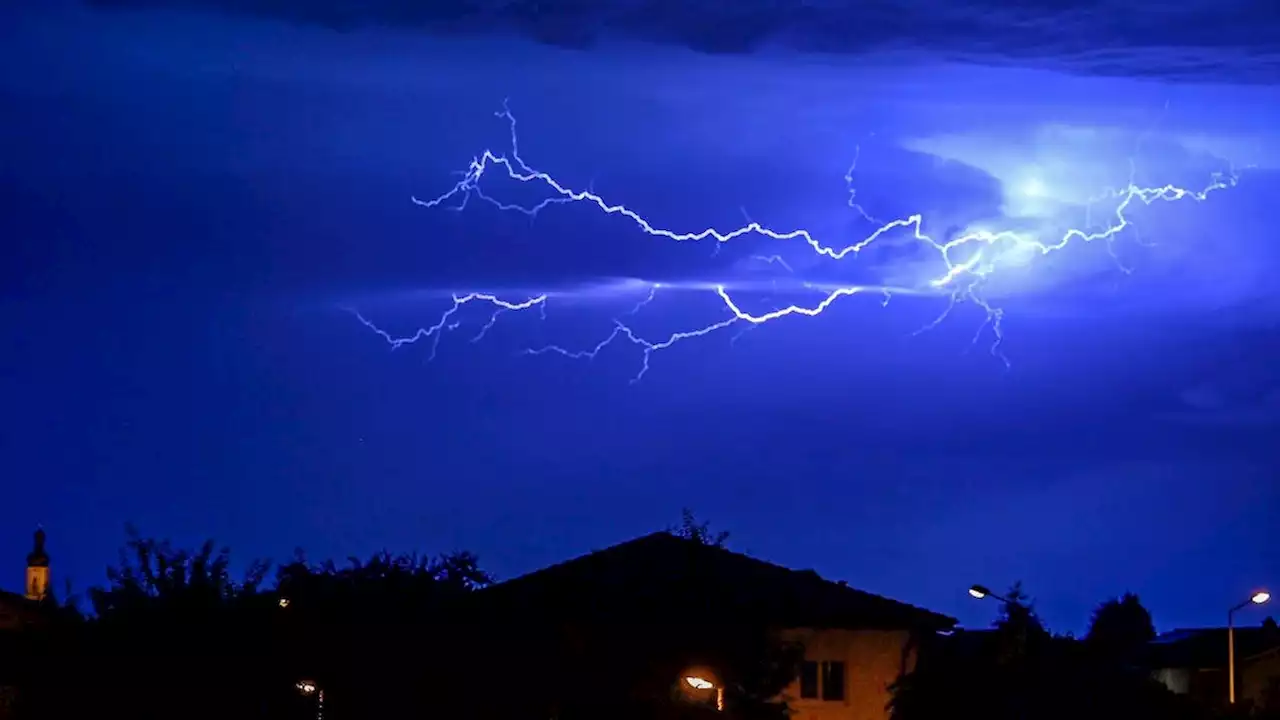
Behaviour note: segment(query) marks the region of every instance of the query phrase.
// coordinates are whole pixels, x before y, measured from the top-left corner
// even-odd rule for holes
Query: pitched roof
[[[1280,644],[1275,645],[1244,657],[1244,662],[1250,662],[1263,659],[1275,655],[1280,654]]]
[[[1162,633],[1151,644],[1152,660],[1155,667],[1210,669],[1225,668],[1227,661],[1227,628],[1223,627],[1205,628],[1181,628]],[[1250,627],[1234,627],[1234,640],[1236,647],[1237,657],[1245,659],[1265,653],[1271,648],[1280,647],[1280,635],[1274,627],[1258,626]]]
[[[704,617],[720,620],[750,620],[782,627],[803,628],[837,627],[895,629],[952,627],[956,619],[824,579],[811,569],[799,571],[659,531],[498,584],[479,593],[487,606],[519,607],[522,613],[558,614],[567,617],[640,621],[668,618]]]
[[[0,604],[3,604],[15,607],[27,607],[31,605],[32,601],[22,594],[12,592],[0,589]]]
[[[0,590],[0,631],[19,629],[39,617],[42,612],[42,605],[38,602],[29,599],[23,595],[3,590]]]

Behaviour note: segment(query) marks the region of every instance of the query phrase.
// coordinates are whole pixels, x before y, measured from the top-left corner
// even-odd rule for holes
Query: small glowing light
[[[311,695],[317,691],[317,687],[314,682],[308,681],[301,681],[296,684],[297,689],[304,695]]]
[[[708,690],[714,688],[714,684],[705,678],[694,676],[688,676],[684,678],[686,683],[691,687],[698,690]]]
[[[1258,591],[1251,598],[1251,602],[1255,604],[1263,604],[1268,602],[1271,597],[1270,593],[1266,591]]]
[[[974,587],[969,589],[968,591],[971,596],[977,599],[982,599],[987,595],[984,591],[978,588]]]
[[[289,598],[285,597],[280,597],[278,603],[280,608],[286,608],[289,606],[290,602]]]

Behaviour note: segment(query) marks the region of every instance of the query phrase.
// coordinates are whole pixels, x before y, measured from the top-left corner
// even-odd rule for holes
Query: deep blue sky
[[[1280,187],[1280,91],[1249,84],[1258,44],[1126,47],[1118,36],[1104,61],[1042,56],[1021,70],[1016,36],[995,34],[982,64],[946,65],[923,44],[908,51],[818,58],[776,48],[751,56],[711,56],[620,40],[577,52],[505,37],[443,37],[382,29],[346,33],[231,17],[90,11],[72,5],[4,16],[0,38],[0,312],[1,466],[7,490],[0,508],[0,586],[17,588],[33,525],[45,524],[56,574],[80,587],[100,582],[128,523],[187,544],[214,536],[242,558],[365,554],[378,549],[473,549],[504,578],[674,523],[685,505],[732,533],[736,548],[986,625],[995,609],[963,594],[973,581],[1001,587],[1021,578],[1054,628],[1080,630],[1095,602],[1130,589],[1141,594],[1163,627],[1220,623],[1223,610],[1257,586],[1280,586],[1276,433],[1280,428],[1280,296],[1271,277],[1280,267],[1270,204]],[[802,276],[825,281],[919,283],[931,258],[904,244],[852,264],[819,263],[796,243],[673,244],[582,206],[552,208],[535,222],[475,203],[461,213],[415,207],[408,198],[440,194],[484,147],[506,150],[506,126],[493,114],[507,97],[520,121],[521,148],[530,163],[681,230],[755,221],[847,242],[873,229],[848,208],[843,176],[859,145],[858,199],[878,218],[924,211],[939,234],[976,225],[1026,225],[1046,210],[1013,190],[1034,176],[1066,206],[1126,180],[1126,159],[1138,145],[1141,182],[1203,187],[1210,169],[1250,165],[1237,186],[1200,203],[1162,204],[1130,213],[1140,230],[1115,244],[1128,275],[1096,244],[1010,269],[991,291],[1004,313],[1008,371],[980,345],[965,352],[984,316],[965,305],[933,333],[911,335],[946,305],[937,298],[846,298],[818,318],[790,318],[737,335],[736,328],[659,353],[638,385],[639,349],[617,344],[591,362],[517,352],[551,342],[584,350],[602,338],[645,290],[549,301],[546,314],[505,314],[481,342],[470,343],[489,315],[471,305],[429,363],[425,344],[394,350],[346,311],[351,307],[396,334],[433,324],[449,305],[440,290],[571,289],[609,277],[764,283],[775,276],[750,256],[781,251]],[[725,317],[712,294],[664,293],[632,321],[654,339]],[[1158,68],[1196,68],[1196,84],[1163,82]],[[498,182],[485,190],[519,201],[537,197]],[[758,311],[774,300],[745,293]]]

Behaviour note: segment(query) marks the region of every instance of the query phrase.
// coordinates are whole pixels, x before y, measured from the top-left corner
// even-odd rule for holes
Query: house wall
[[[1251,660],[1244,664],[1240,671],[1240,697],[1259,705],[1265,704],[1271,697],[1272,693],[1280,693],[1280,648]]]
[[[1172,692],[1184,695],[1190,693],[1190,670],[1183,668],[1164,668],[1153,671],[1153,677]]]
[[[845,699],[841,701],[826,701],[819,699],[801,699],[798,678],[785,692],[794,720],[886,720],[889,716],[887,706],[892,696],[889,688],[905,672],[910,672],[915,662],[915,650],[910,646],[911,634],[907,631],[800,630],[789,633],[790,639],[801,641],[805,647],[805,659],[813,661],[843,661],[845,665]]]

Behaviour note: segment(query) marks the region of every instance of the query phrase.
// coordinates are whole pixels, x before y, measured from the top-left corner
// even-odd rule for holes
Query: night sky
[[[1169,31],[1133,20],[1100,37],[1109,5],[1093,1],[1077,25],[1061,24],[1061,50],[1016,30],[1052,22],[1065,5],[985,24],[981,42],[958,48],[942,20],[843,55],[811,55],[776,42],[751,53],[709,53],[622,37],[574,50],[505,35],[449,35],[370,27],[342,33],[305,23],[172,9],[104,10],[57,2],[0,16],[0,440],[0,587],[17,589],[34,525],[47,528],[57,588],[101,583],[129,524],[188,545],[213,536],[241,559],[364,555],[376,550],[473,550],[502,578],[677,523],[683,506],[731,533],[732,547],[986,626],[996,607],[967,598],[965,587],[1023,582],[1051,628],[1080,631],[1095,603],[1128,590],[1140,593],[1161,628],[1222,624],[1226,609],[1258,587],[1280,587],[1280,434],[1280,256],[1273,203],[1280,189],[1280,90],[1256,82],[1280,64],[1254,19],[1236,46],[1210,22],[1167,16]],[[982,309],[965,302],[931,332],[915,333],[948,306],[938,293],[845,296],[820,315],[735,326],[652,353],[646,375],[642,347],[619,340],[590,360],[520,352],[553,344],[583,352],[610,335],[616,318],[654,342],[730,317],[709,285],[727,283],[752,313],[823,299],[801,283],[922,286],[939,260],[903,234],[844,262],[817,257],[802,241],[671,242],[587,204],[552,205],[534,220],[472,199],[462,212],[413,204],[447,191],[482,150],[509,151],[504,99],[517,118],[523,159],[576,189],[589,189],[671,230],[731,229],[753,220],[782,231],[804,227],[831,244],[851,244],[876,228],[851,207],[844,177],[856,153],[856,200],[877,220],[924,213],[926,230],[944,238],[977,227],[1038,232],[1065,218],[1081,224],[1085,199],[1127,182],[1132,156],[1138,185],[1205,188],[1212,172],[1238,170],[1238,184],[1208,197],[1130,209],[1133,229],[1115,240],[1005,262],[982,297],[1003,311],[1000,361]],[[516,302],[549,291],[544,308],[502,314],[478,342],[493,307],[465,305],[439,337],[394,349],[351,311],[397,338],[438,323],[452,292],[487,291]],[[536,203],[547,194],[492,174],[483,191],[508,202]],[[653,282],[668,284],[637,314]],[[753,257],[778,254],[793,272]]]

